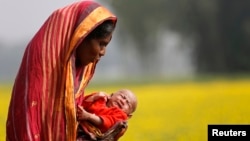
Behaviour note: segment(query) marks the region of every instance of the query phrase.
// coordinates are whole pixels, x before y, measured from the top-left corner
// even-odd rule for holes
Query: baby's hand
[[[90,102],[96,101],[97,100],[101,98],[105,99],[106,102],[107,100],[107,93],[103,92],[98,92],[92,95],[92,96],[87,99],[85,99],[85,101]]]
[[[104,98],[106,102],[107,100],[107,93],[103,92],[99,92],[94,95],[94,100],[96,100],[100,98]]]

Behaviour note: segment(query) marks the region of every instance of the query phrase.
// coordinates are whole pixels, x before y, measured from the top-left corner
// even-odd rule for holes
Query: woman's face
[[[90,62],[94,62],[98,60],[100,60],[101,57],[105,55],[106,47],[111,40],[112,36],[112,32],[111,34],[104,38],[92,39],[87,40],[83,40],[83,42],[77,47],[76,52],[76,60],[77,58],[80,62],[81,66],[84,66],[90,63]]]

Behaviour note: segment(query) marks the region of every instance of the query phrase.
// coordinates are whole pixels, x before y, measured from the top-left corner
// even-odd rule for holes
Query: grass
[[[0,84],[0,108],[1,106],[0,111],[0,141],[5,141],[5,126],[8,110],[9,100],[10,102],[11,87],[10,85],[2,84]]]
[[[98,90],[109,92],[115,91],[121,88],[128,88],[135,92],[139,101],[137,110],[129,121],[129,127],[125,135],[119,141],[136,141],[140,140],[145,141],[162,141],[166,140],[171,141],[207,141],[207,124],[250,124],[250,114],[249,110],[250,88],[248,88],[250,84],[250,79],[215,79],[217,80],[201,81],[192,81],[173,83],[156,83],[134,84],[107,85],[103,86],[91,84],[89,88],[85,91],[88,93]],[[5,124],[11,87],[6,85],[4,86],[0,86],[0,100],[1,108],[0,121],[2,126],[0,126],[0,141],[5,141]]]

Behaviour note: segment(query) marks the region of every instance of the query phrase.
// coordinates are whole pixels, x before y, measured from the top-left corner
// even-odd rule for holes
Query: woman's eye
[[[105,42],[100,42],[100,46],[102,47],[106,47],[107,45],[107,43]]]

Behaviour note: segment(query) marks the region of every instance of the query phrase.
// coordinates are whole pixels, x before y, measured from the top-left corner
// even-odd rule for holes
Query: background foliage
[[[135,84],[121,84],[117,83],[112,85],[101,85],[92,83],[87,90],[87,94],[94,91],[105,91],[110,93],[121,88],[129,88],[136,94],[139,102],[137,110],[129,121],[129,127],[125,135],[121,139],[121,141],[162,141],[166,140],[173,141],[203,141],[207,140],[207,124],[250,124],[249,100],[250,96],[250,89],[248,88],[250,84],[250,79],[221,79],[212,79],[203,81],[167,82],[155,82]],[[0,104],[1,108],[0,117],[0,141],[5,141],[5,125],[9,99],[10,97],[11,85],[0,85]]]
[[[116,10],[119,16],[119,23],[122,27],[120,32],[121,36],[126,36],[126,32],[137,44],[137,53],[140,58],[142,66],[146,66],[153,62],[152,59],[156,58],[159,47],[159,40],[157,34],[161,31],[168,30],[177,32],[182,35],[184,39],[189,39],[195,42],[193,57],[193,61],[196,67],[196,71],[199,73],[245,73],[250,71],[250,55],[248,55],[250,51],[250,1],[246,0],[237,1],[233,0],[162,0],[153,1],[147,0],[126,0],[126,2],[119,0],[111,0],[113,1],[108,1]]]

